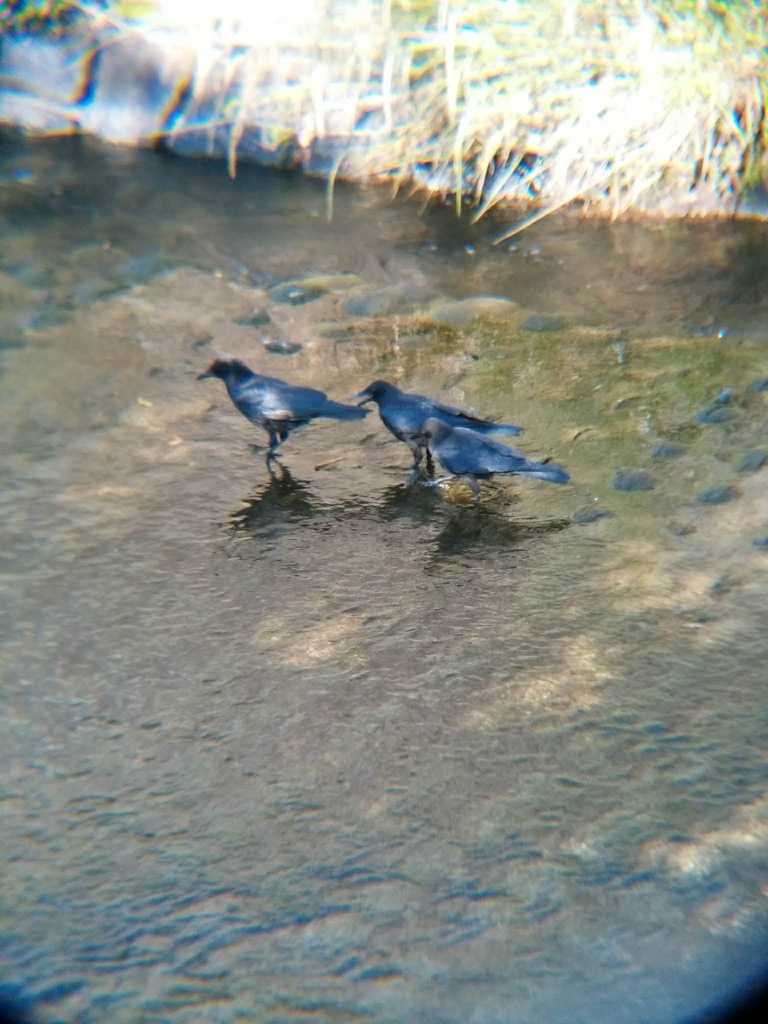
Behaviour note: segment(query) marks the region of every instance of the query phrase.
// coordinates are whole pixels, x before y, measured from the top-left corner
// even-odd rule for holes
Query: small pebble
[[[472,255],[476,254],[476,245],[469,243],[464,246],[464,250],[467,255]]]
[[[699,493],[696,497],[696,501],[701,504],[712,505],[722,504],[732,500],[738,496],[736,489],[729,485],[725,485],[708,489]]]
[[[657,459],[667,459],[676,458],[685,453],[685,446],[671,442],[660,442],[653,446],[650,453],[652,458]]]
[[[768,550],[768,534],[761,537],[754,539],[752,543],[754,547],[763,550]]]
[[[759,471],[768,460],[768,453],[760,450],[748,452],[741,460],[737,468],[738,472],[743,473],[753,473]]]
[[[617,490],[627,492],[648,491],[655,488],[655,483],[649,474],[643,470],[616,470],[613,480],[613,488]]]
[[[284,355],[291,355],[301,351],[303,346],[299,343],[277,339],[272,339],[264,342],[264,349],[272,353]]]
[[[759,378],[750,383],[747,390],[751,392],[756,392],[758,393],[768,391],[768,378]]]
[[[558,316],[543,314],[532,314],[521,324],[521,328],[527,331],[539,333],[550,332],[554,332],[562,330],[567,326],[566,318]]]
[[[586,525],[604,518],[615,518],[615,512],[595,506],[586,506],[573,513],[572,518],[573,523],[579,525]]]

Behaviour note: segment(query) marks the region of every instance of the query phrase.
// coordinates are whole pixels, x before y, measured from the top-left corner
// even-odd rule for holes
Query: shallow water
[[[64,142],[32,145],[7,136],[0,147],[0,354],[2,489],[5,712],[0,722],[2,931],[8,976],[46,1021],[198,1021],[675,1022],[739,988],[764,965],[768,936],[768,719],[765,712],[768,469],[739,472],[744,456],[767,448],[765,228],[753,225],[639,226],[547,221],[507,246],[491,246],[496,224],[457,224],[451,211],[361,190],[337,189],[331,224],[320,184],[246,170],[231,184],[219,166]],[[569,466],[569,487],[515,481],[485,485],[479,507],[459,485],[441,492],[405,487],[410,456],[377,422],[315,424],[286,443],[283,469],[266,472],[259,433],[231,408],[219,383],[194,379],[214,354],[227,352],[266,372],[322,387],[343,400],[380,375],[526,426],[520,446]],[[484,294],[519,304],[455,328],[468,310],[450,301]],[[322,294],[297,306],[276,301],[270,287],[299,277]],[[619,471],[645,470],[653,490],[616,490]],[[265,341],[298,341],[296,355],[270,354]],[[701,493],[730,485],[730,501],[712,504]]]

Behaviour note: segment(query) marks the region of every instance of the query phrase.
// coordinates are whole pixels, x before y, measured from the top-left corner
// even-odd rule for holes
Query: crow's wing
[[[493,473],[510,473],[531,471],[536,464],[529,462],[522,452],[487,438],[469,429],[458,427],[452,430],[450,435],[440,442],[434,449],[438,457],[450,472],[457,474],[470,474],[485,475]]]
[[[431,403],[425,397],[401,393],[379,403],[379,411],[384,424],[398,437],[405,435],[416,434],[420,433],[425,422],[431,414]]]
[[[262,388],[260,403],[261,415],[270,420],[295,420],[306,421],[320,414],[320,410],[325,402],[325,395],[321,392],[306,388],[296,387],[284,384],[279,387],[268,384]]]
[[[480,417],[476,417],[460,408],[432,400],[424,398],[422,400],[430,406],[432,415],[437,415],[439,417],[443,415],[455,418],[462,419],[479,423],[487,423],[489,421]]]
[[[453,436],[458,438],[462,444],[466,443],[469,446],[483,451],[487,457],[510,458],[517,460],[528,461],[524,453],[520,450],[478,433],[469,428],[461,427],[453,427]]]

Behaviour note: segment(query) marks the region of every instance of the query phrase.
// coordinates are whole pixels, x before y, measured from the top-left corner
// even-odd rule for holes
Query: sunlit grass
[[[258,128],[267,147],[295,143],[297,162],[335,177],[388,178],[395,187],[414,186],[473,205],[478,218],[503,199],[536,204],[536,219],[578,198],[588,210],[601,213],[703,214],[730,211],[740,190],[765,174],[768,21],[759,2],[718,3],[705,0],[421,0],[286,0],[278,6],[247,0],[119,0],[111,4],[47,2],[18,7],[57,13],[76,7],[121,31],[139,31],[165,50],[180,48],[194,55],[193,102],[213,95],[219,103],[212,122],[230,127],[229,171],[234,175],[243,134]],[[319,142],[332,143],[329,164],[320,168],[312,157]],[[187,130],[183,118],[173,131]]]

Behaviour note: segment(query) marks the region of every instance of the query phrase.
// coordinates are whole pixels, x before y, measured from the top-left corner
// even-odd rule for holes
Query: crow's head
[[[226,382],[232,380],[244,379],[253,375],[251,370],[243,363],[236,359],[214,359],[205,372],[201,373],[197,376],[198,380],[213,378],[218,378]]]
[[[363,405],[373,401],[378,403],[387,397],[399,393],[398,389],[393,385],[383,380],[376,380],[370,384],[363,390],[353,397],[360,399],[357,405]]]

